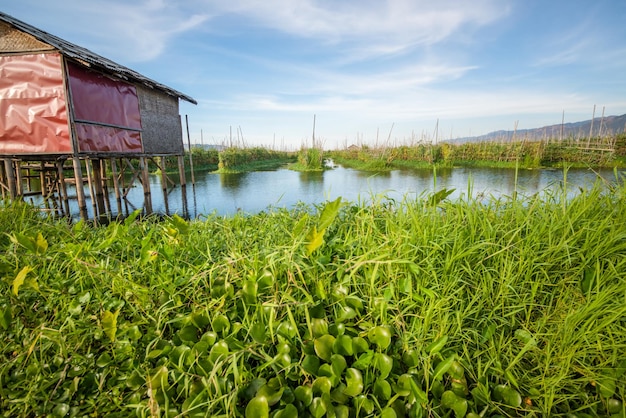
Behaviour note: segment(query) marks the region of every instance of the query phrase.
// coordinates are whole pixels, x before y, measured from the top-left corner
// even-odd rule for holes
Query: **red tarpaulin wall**
[[[0,56],[0,154],[31,154],[66,153],[72,151],[68,122],[66,101],[60,55],[55,53],[43,54],[8,56]]]
[[[142,152],[141,132],[141,120],[137,92],[134,86],[85,69],[69,62],[68,67],[77,138],[81,152]]]

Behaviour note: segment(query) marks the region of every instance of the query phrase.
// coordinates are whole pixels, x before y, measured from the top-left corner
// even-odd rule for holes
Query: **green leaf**
[[[458,396],[452,391],[448,390],[443,393],[441,399],[441,405],[445,408],[453,410],[457,418],[464,417],[467,412],[468,404],[467,400],[463,398]]]
[[[455,191],[455,189],[448,189],[444,188],[444,189],[432,194],[428,201],[429,205],[434,206],[438,205],[439,203],[445,199]]]
[[[318,232],[317,227],[314,225],[307,235],[306,240],[307,244],[306,245],[307,254],[310,255],[317,249],[322,246],[325,228]]]
[[[114,313],[109,312],[111,311],[104,311],[101,316],[101,322],[103,329],[105,333],[109,338],[112,343],[116,340],[117,324],[117,318],[119,314],[119,310]]]
[[[341,196],[335,200],[326,204],[320,215],[320,217],[318,225],[320,230],[325,230],[335,219],[338,213],[341,206]]]
[[[451,368],[456,359],[456,354],[454,354],[439,363],[436,367],[433,374],[433,381],[438,380],[440,380],[445,373]]]
[[[26,266],[18,273],[13,281],[12,286],[13,284],[13,294],[18,297],[18,294],[20,287],[24,284],[26,277],[29,272],[33,271],[31,267],[27,266]]]
[[[48,243],[41,233],[38,233],[35,241],[36,251],[37,254],[43,254],[48,248]]]
[[[10,328],[12,320],[12,311],[10,306],[5,306],[0,309],[0,325],[4,330],[8,330]]]
[[[438,353],[445,345],[447,343],[448,337],[447,335],[444,335],[427,346],[425,350],[429,355],[432,355]]]

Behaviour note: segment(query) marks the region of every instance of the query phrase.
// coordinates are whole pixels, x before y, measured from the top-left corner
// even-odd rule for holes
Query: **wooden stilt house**
[[[150,185],[148,178],[148,159],[158,164],[163,159],[155,157],[176,156],[184,192],[184,152],[179,105],[179,99],[196,104],[193,98],[148,78],[130,69],[0,12],[0,160],[0,180],[3,198],[14,199],[37,193],[59,213],[69,215],[69,199],[77,198],[80,217],[89,218],[88,199],[92,204],[93,217],[107,216],[114,212],[109,201],[107,187],[113,186],[120,214],[121,204],[133,182],[139,180],[144,190],[144,208],[147,213],[152,211]],[[68,197],[68,185],[77,195]],[[31,183],[37,183],[39,190],[31,190]],[[168,179],[163,177],[164,188]]]

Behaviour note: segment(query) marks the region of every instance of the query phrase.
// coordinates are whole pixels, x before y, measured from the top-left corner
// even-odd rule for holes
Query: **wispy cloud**
[[[244,17],[265,28],[303,38],[311,38],[330,44],[350,44],[354,51],[364,55],[394,54],[418,46],[428,46],[444,40],[465,26],[483,26],[506,15],[510,10],[509,1],[482,0],[470,2],[459,0],[448,0],[436,2],[426,0],[348,1],[334,2],[319,0],[268,0],[261,2],[254,0],[235,0],[228,2],[217,3],[211,1],[206,3],[208,9],[217,14],[235,14]]]

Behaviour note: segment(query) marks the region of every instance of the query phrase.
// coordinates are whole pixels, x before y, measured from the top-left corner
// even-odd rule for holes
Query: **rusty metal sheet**
[[[143,152],[140,132],[129,130],[105,126],[80,123],[75,123],[76,133],[79,140],[79,144],[80,152],[104,152],[127,153],[139,153]]]
[[[74,109],[75,118],[78,119],[104,123],[137,129],[141,129],[141,123],[139,111],[139,103],[135,86],[120,80],[113,79],[102,74],[85,68],[70,62],[68,66],[69,77]]]
[[[27,55],[0,56],[0,154],[47,154],[66,153],[72,151],[67,113],[66,99],[60,55],[55,53]]]

